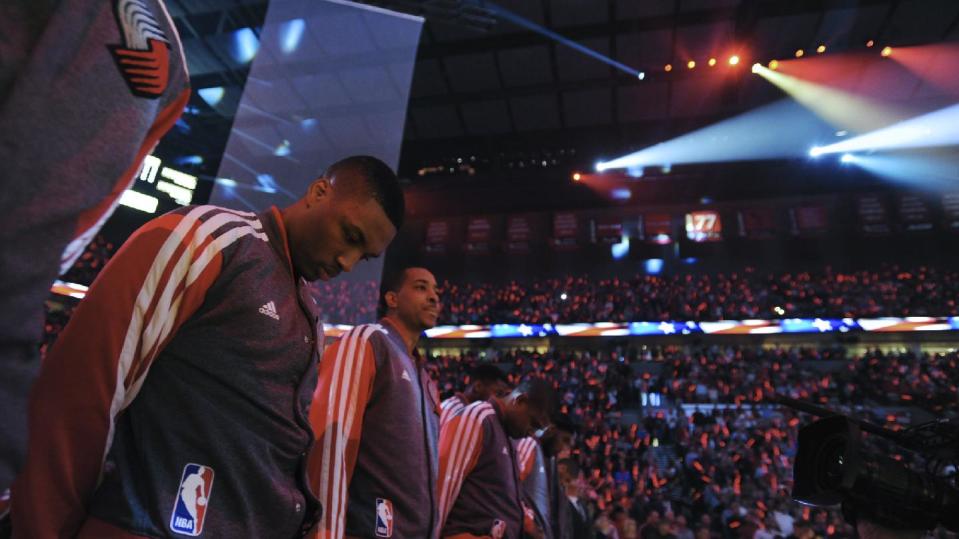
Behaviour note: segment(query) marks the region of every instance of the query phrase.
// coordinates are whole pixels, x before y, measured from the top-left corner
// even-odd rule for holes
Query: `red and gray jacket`
[[[104,269],[45,360],[30,400],[30,445],[26,466],[14,485],[12,517],[15,537],[166,537],[201,534],[212,537],[292,537],[304,534],[319,516],[319,507],[306,482],[306,457],[313,439],[307,415],[315,385],[318,354],[317,312],[304,282],[293,275],[282,217],[276,207],[259,215],[210,206],[187,207],[154,219],[135,233]]]
[[[543,532],[545,539],[551,539],[553,535],[551,513],[551,502],[549,477],[547,468],[548,464],[541,445],[533,436],[514,441],[517,460],[524,498],[528,506],[533,510],[537,527]]]
[[[348,332],[326,350],[319,368],[319,380],[309,418],[317,438],[309,462],[310,481],[325,509],[317,530],[317,538],[364,537],[391,537],[399,539],[431,539],[438,536],[439,524],[437,501],[439,414],[438,392],[418,356],[411,357],[400,334],[386,318],[378,324],[361,325]]]
[[[462,394],[457,393],[441,402],[441,406],[440,427],[447,423],[451,417],[455,416],[462,409],[469,404],[466,399]]]
[[[442,427],[440,438],[440,512],[443,524],[442,537],[484,537],[517,539],[520,535],[524,519],[520,479],[513,446],[502,425],[502,413],[496,400],[471,403],[459,411]]]

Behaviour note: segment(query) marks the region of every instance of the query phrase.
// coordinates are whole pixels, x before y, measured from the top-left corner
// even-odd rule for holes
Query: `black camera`
[[[830,410],[790,399],[779,398],[779,402],[798,409],[826,417],[800,429],[794,468],[793,498],[798,502],[817,507],[842,506],[844,517],[853,525],[861,517],[893,529],[931,530],[940,525],[952,531],[959,531],[959,493],[953,479],[940,476],[944,466],[955,462],[959,445],[959,426],[949,421],[935,421],[897,432],[835,413]],[[915,452],[926,464],[923,470],[915,469],[864,443],[863,431],[891,440],[900,448]]]

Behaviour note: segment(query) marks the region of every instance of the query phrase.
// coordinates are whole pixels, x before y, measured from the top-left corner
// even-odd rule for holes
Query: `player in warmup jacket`
[[[0,317],[0,441],[0,517],[5,513],[4,494],[23,462],[26,449],[27,395],[40,366],[39,349],[44,327],[44,302],[56,277],[70,267],[115,208],[147,154],[178,119],[190,95],[188,73],[176,29],[161,0],[84,0],[58,1],[11,0],[0,2],[0,169]]]
[[[317,362],[323,333],[305,281],[328,279],[352,268],[360,259],[380,255],[395,235],[403,214],[403,196],[394,172],[374,157],[352,157],[333,164],[297,203],[281,211],[274,207],[258,215],[211,206],[187,207],[152,220],[135,233],[105,267],[44,361],[30,400],[30,445],[24,469],[15,482],[12,495],[13,537],[36,538],[167,537],[204,534],[209,537],[291,537],[307,533],[318,517],[320,508],[307,486],[306,455],[314,438],[307,417],[317,378]]]
[[[463,393],[457,393],[443,401],[441,405],[441,412],[440,425],[445,424],[450,417],[469,404],[478,401],[487,401],[491,396],[503,397],[509,394],[510,390],[509,380],[503,372],[497,366],[487,363],[476,364],[471,371],[469,377],[470,383]]]
[[[385,284],[382,303],[387,315],[377,324],[358,326],[344,335],[327,349],[320,364],[319,381],[310,415],[316,440],[309,462],[310,481],[326,510],[319,523],[316,537],[325,539],[342,537],[416,539],[437,538],[439,522],[437,502],[439,403],[436,387],[425,369],[425,362],[415,349],[422,331],[435,326],[440,307],[435,277],[424,268],[407,268]]]
[[[546,423],[549,412],[551,395],[546,383],[528,381],[522,383],[506,397],[492,397],[487,401],[477,401],[460,410],[442,427],[440,441],[440,491],[439,507],[442,523],[442,537],[454,539],[488,538],[497,539],[520,537],[526,515],[523,507],[521,485],[514,448],[509,438],[520,438]]]
[[[536,525],[546,539],[561,537],[558,527],[559,515],[557,509],[560,491],[559,479],[556,467],[557,460],[568,456],[572,445],[573,430],[569,421],[560,417],[556,422],[538,431],[533,435],[514,441],[518,467],[525,497],[528,506],[534,512]]]

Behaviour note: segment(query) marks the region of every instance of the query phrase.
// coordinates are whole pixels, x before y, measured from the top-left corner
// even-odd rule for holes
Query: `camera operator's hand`
[[[865,519],[859,519],[857,523],[857,531],[860,539],[918,539],[923,535],[923,530],[901,530],[888,528]]]

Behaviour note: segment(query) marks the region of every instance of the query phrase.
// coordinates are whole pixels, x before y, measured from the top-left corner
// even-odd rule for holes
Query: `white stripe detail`
[[[250,234],[263,241],[268,241],[267,235],[257,231],[257,224],[263,230],[259,222],[252,223],[247,219],[228,212],[221,212],[201,224],[190,238],[168,279],[162,294],[156,306],[149,324],[143,334],[143,344],[141,350],[141,359],[149,356],[173,327],[183,293],[177,294],[180,285],[190,272],[194,275],[187,281],[186,286],[194,282],[217,253],[243,236]],[[231,229],[212,241],[198,257],[196,251],[219,229],[225,225],[236,222],[248,225]],[[199,270],[194,273],[194,265]]]
[[[473,425],[467,434],[466,440],[457,469],[457,474],[454,478],[453,484],[456,489],[451,489],[447,503],[447,513],[453,508],[461,490],[466,474],[468,462],[477,451],[477,444],[483,432],[483,424],[487,417],[495,415],[495,412],[491,406],[477,408],[478,413],[473,416],[472,421]]]
[[[186,287],[192,285],[213,259],[218,254],[241,238],[251,234],[267,242],[266,235],[256,233],[254,229],[247,226],[240,226],[232,229],[218,237],[208,245],[190,268],[186,278]],[[176,298],[167,313],[159,313],[156,309],[150,327],[158,320],[157,316],[161,316],[162,327],[160,333],[153,345],[158,345],[164,341],[172,331],[184,294],[180,293]],[[132,382],[123,403],[124,408],[129,405],[136,396],[145,380],[150,367],[149,363],[147,368]],[[141,359],[149,357],[147,351],[155,355],[159,351],[149,350],[144,346]]]
[[[324,444],[321,465],[321,482],[319,486],[320,499],[324,502],[329,501],[329,510],[324,512],[320,528],[330,530],[331,537],[342,537],[345,529],[345,514],[348,498],[345,460],[345,452],[356,411],[356,394],[359,388],[359,377],[362,371],[362,365],[367,360],[365,348],[369,338],[374,332],[383,330],[377,325],[363,325],[353,329],[345,336],[349,341],[344,341],[337,353],[331,385],[328,398],[326,425],[337,427],[331,432],[327,431],[324,435]]]
[[[342,359],[346,350],[354,348],[358,331],[350,331],[342,337],[335,359],[331,384],[327,396],[327,415],[324,419],[325,425],[330,425],[334,407],[336,402],[335,396],[338,388],[338,382],[343,363]],[[321,503],[330,505],[331,501],[330,489],[331,485],[330,478],[330,464],[334,434],[324,431],[320,483],[318,487],[318,497]],[[320,529],[329,529],[328,522],[333,509],[331,506],[324,509],[319,525]]]
[[[440,492],[440,515],[441,523],[443,525],[459,493],[469,459],[475,451],[476,441],[482,430],[482,423],[486,417],[495,413],[491,405],[485,402],[478,402],[465,407],[458,417],[462,418],[455,426],[455,430],[450,432],[454,439],[449,455],[447,467]]]
[[[103,463],[111,446],[115,431],[114,419],[125,406],[126,400],[125,379],[132,365],[134,354],[140,341],[144,315],[148,309],[160,279],[169,261],[185,234],[201,216],[218,209],[214,206],[199,206],[185,214],[161,247],[156,256],[137,296],[117,365],[116,382],[110,409],[110,422],[103,454],[101,458],[101,467],[98,477],[98,485],[102,474]]]

